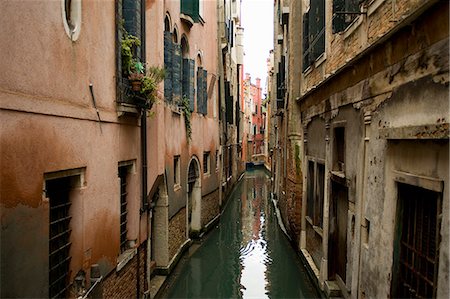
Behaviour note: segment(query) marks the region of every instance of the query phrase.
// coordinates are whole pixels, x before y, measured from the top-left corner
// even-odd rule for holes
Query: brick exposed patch
[[[119,299],[126,298],[136,298],[136,285],[137,255],[136,255],[119,271],[113,270],[104,280],[102,284],[103,292],[102,291],[103,298],[115,298]],[[146,247],[144,242],[139,248],[140,260],[140,269],[139,273],[141,294],[147,289],[145,275]]]
[[[219,190],[217,190],[207,195],[202,198],[201,207],[202,211],[201,212],[201,218],[202,227],[203,227],[207,224],[218,215],[219,215]]]
[[[169,261],[173,258],[179,249],[186,240],[186,208],[181,208],[180,211],[169,220]]]

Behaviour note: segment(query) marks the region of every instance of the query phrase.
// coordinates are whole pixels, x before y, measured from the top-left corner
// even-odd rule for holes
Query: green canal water
[[[269,195],[269,177],[264,170],[247,171],[232,193],[219,222],[203,241],[200,245],[194,244],[186,255],[182,259],[168,280],[161,297],[168,298],[316,298],[320,297],[310,280],[303,265],[284,234],[278,226],[276,214]]]

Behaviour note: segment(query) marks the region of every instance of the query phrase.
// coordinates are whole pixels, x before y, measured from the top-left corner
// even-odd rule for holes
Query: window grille
[[[394,297],[411,298],[435,298],[437,290],[437,275],[440,239],[441,213],[441,201],[439,193],[428,190],[418,187],[399,183],[398,187],[399,201],[398,223],[397,226],[397,240],[396,245],[399,251],[396,264],[394,266]]]
[[[357,17],[360,10],[359,6],[360,0],[333,0],[333,18],[332,25],[333,33],[343,32],[353,21]]]
[[[71,177],[65,177],[46,181],[46,194],[49,199],[50,206],[49,221],[49,298],[59,298],[68,296],[70,265],[71,259],[70,252],[71,242],[70,238],[71,232],[70,223],[71,219],[70,210],[71,204],[70,199]]]
[[[120,249],[121,253],[128,249],[127,244],[127,213],[128,215],[127,206],[127,190],[128,166],[120,166],[118,172],[119,172],[120,188]]]
[[[303,70],[304,72],[325,50],[325,0],[315,0],[311,2],[310,10],[307,13],[303,15]]]

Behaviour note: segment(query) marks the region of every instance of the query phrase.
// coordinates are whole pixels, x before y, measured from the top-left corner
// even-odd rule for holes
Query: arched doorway
[[[187,191],[188,189],[187,198],[187,231],[188,237],[194,237],[198,235],[201,229],[201,191],[200,168],[200,164],[197,157],[193,157],[190,162],[188,168]]]

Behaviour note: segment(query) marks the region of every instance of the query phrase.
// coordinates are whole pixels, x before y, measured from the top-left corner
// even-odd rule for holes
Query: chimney
[[[260,78],[256,78],[256,85],[259,89],[261,86],[260,87],[261,79]]]

